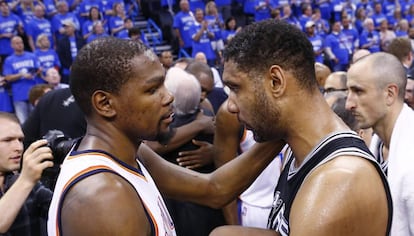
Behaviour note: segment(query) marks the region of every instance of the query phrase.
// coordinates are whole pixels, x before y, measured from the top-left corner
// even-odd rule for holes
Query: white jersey
[[[239,196],[240,200],[252,206],[264,208],[269,208],[269,212],[272,206],[273,200],[273,196],[274,190],[277,184],[280,175],[282,162],[281,159],[281,154],[277,157],[275,157],[273,161],[268,165],[251,185]],[[243,137],[240,142],[240,146],[241,152],[245,152],[250,148],[256,143],[254,139],[252,131],[245,129]]]
[[[120,176],[130,183],[135,189],[141,200],[147,214],[148,220],[152,227],[153,235],[172,236],[176,236],[175,227],[166,207],[162,197],[149,173],[141,163],[137,160],[141,170],[132,167],[107,153],[94,151],[92,152],[84,151],[82,152],[72,152],[65,160],[62,166],[56,185],[49,212],[47,227],[49,236],[55,236],[62,235],[61,228],[62,230],[61,213],[60,211],[65,197],[70,188],[83,179],[91,175],[104,172],[112,173]]]

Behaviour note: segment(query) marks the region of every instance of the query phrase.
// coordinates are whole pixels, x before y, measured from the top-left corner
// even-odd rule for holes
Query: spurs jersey
[[[390,192],[386,177],[378,164],[361,138],[355,132],[338,132],[330,135],[317,145],[308,155],[300,167],[296,169],[294,161],[295,159],[291,150],[288,150],[287,158],[285,167],[282,171],[279,181],[274,193],[274,197],[272,209],[268,219],[268,228],[277,231],[283,236],[289,235],[289,218],[291,207],[297,193],[306,177],[315,169],[329,161],[339,156],[348,155],[356,156],[367,159],[374,165],[381,177],[386,193],[389,212],[387,230],[387,235],[389,235],[392,217],[392,204]]]
[[[70,155],[66,158],[62,166],[57,182],[49,211],[48,224],[48,236],[57,236],[62,235],[61,211],[63,202],[67,193],[75,184],[91,175],[104,172],[112,173],[118,175],[124,179],[134,187],[137,193],[137,197],[140,198],[151,226],[153,236],[176,236],[175,228],[164,202],[153,180],[148,172],[142,164],[137,160],[140,170],[130,166],[116,158],[105,152],[92,150],[94,151],[72,151]]]
[[[384,146],[384,142],[377,136],[379,135],[374,134],[372,138],[370,146],[370,150],[380,165],[385,174],[387,175],[388,167],[388,160],[386,160],[383,154]]]

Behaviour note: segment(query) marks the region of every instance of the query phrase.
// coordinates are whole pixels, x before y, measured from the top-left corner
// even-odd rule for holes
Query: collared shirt
[[[47,216],[48,210],[53,193],[49,189],[45,187],[39,182],[35,185],[22,207],[15,220],[8,231],[4,234],[0,234],[0,236],[39,236],[47,236],[46,227]],[[6,174],[4,181],[4,193],[0,190],[0,199],[4,194],[11,186],[17,180],[18,176],[12,173],[8,173],[10,174]]]

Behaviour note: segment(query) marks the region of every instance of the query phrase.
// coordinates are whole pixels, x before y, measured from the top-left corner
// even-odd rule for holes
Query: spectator
[[[383,20],[380,24],[380,29],[379,33],[380,37],[380,44],[381,50],[387,52],[388,50],[388,46],[391,42],[392,40],[396,38],[396,35],[394,31],[389,29],[388,22],[387,20]]]
[[[192,38],[190,32],[192,26],[195,22],[195,20],[192,12],[190,11],[189,4],[188,0],[180,0],[180,12],[178,13],[174,16],[174,20],[173,27],[175,31],[175,36],[177,37],[179,44],[180,49],[184,49],[187,53],[187,54],[192,55]]]
[[[227,45],[230,41],[242,28],[239,26],[237,26],[236,18],[232,17],[228,18],[225,23],[225,28],[222,33],[223,39],[224,39],[224,43]]]
[[[41,67],[44,72],[48,69],[53,67],[58,69],[62,66],[61,65],[59,58],[55,50],[51,48],[51,43],[50,45],[49,37],[45,34],[40,34],[37,38],[36,42],[36,46],[37,48],[34,52],[35,55],[38,59]]]
[[[206,14],[204,18],[204,20],[208,22],[207,23],[209,27],[214,34],[214,39],[211,40],[211,44],[212,48],[216,54],[216,65],[221,65],[222,57],[222,52],[224,49],[224,43],[222,35],[222,30],[224,27],[224,23],[222,17],[218,12],[218,10],[214,1],[211,1],[206,4],[205,12]]]
[[[406,73],[400,61],[393,55],[381,52],[364,57],[351,66],[348,72],[348,79],[347,84],[349,91],[346,106],[355,116],[361,128],[367,128],[372,127],[375,133],[370,147],[374,155],[379,156],[383,156],[385,162],[388,162],[387,174],[391,192],[393,204],[393,214],[391,231],[391,235],[410,235],[414,230],[414,181],[414,159],[408,157],[414,156],[414,147],[412,144],[414,130],[411,124],[414,119],[414,111],[404,104],[404,92],[406,85]],[[383,147],[388,150],[387,154],[383,153]]]
[[[414,109],[414,79],[410,76],[408,76],[407,79],[407,84],[405,90],[405,95],[404,100],[407,105],[411,108]]]
[[[61,83],[61,77],[59,73],[56,69],[52,67],[53,68],[47,68],[49,69],[45,70],[44,80],[46,81],[48,85],[50,85],[52,89],[60,89],[67,88],[70,86],[67,84]]]
[[[83,23],[82,28],[82,34],[84,39],[87,40],[87,39],[92,33],[93,24],[98,21],[102,23],[104,27],[106,33],[108,33],[108,27],[106,23],[106,20],[104,20],[102,15],[98,8],[96,7],[91,7],[89,11],[88,19]]]
[[[27,26],[26,33],[27,33],[28,41],[28,42],[33,53],[36,49],[36,41],[39,35],[44,34],[46,34],[49,40],[50,47],[52,47],[53,48],[55,44],[53,40],[52,29],[52,27],[50,21],[44,17],[45,15],[45,10],[43,5],[37,5],[35,6],[34,7],[34,16]]]
[[[211,67],[211,70],[213,74],[214,80],[214,87],[223,88],[223,85],[220,74],[216,68],[215,67]],[[207,59],[204,53],[202,52],[200,52],[196,54],[194,59],[197,61],[204,63],[208,65],[207,63]]]
[[[331,63],[331,68],[332,66],[333,71],[346,71],[348,67],[349,63],[349,50],[350,50],[347,46],[346,42],[348,37],[341,31],[341,24],[339,21],[333,23],[332,28],[332,33],[327,36],[325,42],[325,47],[326,45],[325,51]]]
[[[14,54],[6,58],[4,65],[4,74],[7,81],[11,86],[14,109],[17,117],[22,125],[26,120],[32,108],[28,100],[28,95],[31,87],[33,87],[37,82],[35,78],[37,76],[41,73],[40,69],[40,65],[38,60],[35,55],[29,52],[25,52],[22,38],[18,36],[14,36],[11,41],[12,47],[14,50]]]
[[[369,50],[372,53],[381,51],[380,50],[380,44],[381,42],[379,33],[375,30],[374,22],[371,18],[367,18],[364,22],[364,29],[360,36],[360,48]]]
[[[113,6],[114,15],[110,17],[109,22],[109,24],[110,34],[115,37],[122,38],[127,38],[128,36],[128,29],[133,27],[132,20],[126,16],[123,6],[121,3],[115,3]],[[129,20],[127,23],[127,19]]]
[[[173,66],[173,56],[171,51],[167,50],[160,53],[159,59],[161,63],[165,69],[166,71]]]
[[[103,25],[102,22],[98,21],[94,23],[92,29],[92,34],[87,38],[86,43],[88,43],[97,38],[102,37],[108,37],[109,35],[107,34]]]
[[[63,34],[65,35],[57,42],[57,53],[62,66],[61,70],[62,78],[62,82],[68,84],[69,82],[70,67],[71,67],[73,61],[77,55],[78,51],[82,48],[85,43],[83,39],[76,31],[76,26],[74,22],[70,20],[65,20],[62,24],[64,28]]]
[[[325,95],[330,93],[332,92],[339,91],[346,92],[347,90],[346,81],[347,83],[347,77],[346,72],[342,71],[338,71],[330,74],[327,78],[324,85],[324,89]]]
[[[57,44],[59,40],[65,36],[66,29],[65,28],[64,23],[67,22],[71,21],[73,23],[75,30],[80,30],[81,26],[79,21],[77,17],[73,12],[69,12],[69,9],[67,1],[63,0],[61,0],[56,3],[56,5],[58,12],[52,19],[52,28],[55,39],[56,40],[54,40]]]
[[[312,21],[308,21],[305,25],[305,31],[307,35],[307,36],[313,47],[315,57],[315,61],[321,63],[323,63],[324,59],[324,55],[323,53],[325,49],[324,39],[319,35],[315,34],[315,30],[316,26],[314,22]]]
[[[387,52],[393,55],[398,58],[403,65],[406,71],[407,77],[411,76],[411,78],[414,74],[413,69],[411,68],[413,60],[413,56],[412,47],[410,40],[406,38],[396,38],[392,40],[388,46],[388,50]]]
[[[31,144],[27,150],[23,153],[23,145],[22,141],[24,136],[18,119],[12,114],[0,112],[0,177],[0,209],[1,213],[0,230],[0,234],[7,235],[21,235],[30,236],[35,235],[46,236],[46,227],[47,212],[52,196],[52,192],[41,184],[39,180],[45,168],[53,166],[52,158],[53,158],[50,148],[46,146],[47,140],[40,140]],[[21,168],[20,175],[15,173]]]
[[[1,64],[2,66],[5,60],[9,55],[13,54],[13,49],[11,46],[11,38],[19,34],[23,34],[23,23],[18,16],[10,13],[10,9],[6,1],[2,0],[0,2],[0,14],[1,12],[0,21],[0,50]],[[0,67],[1,72],[2,67]]]
[[[29,97],[29,103],[34,107],[37,105],[41,97],[46,93],[52,90],[53,89],[51,85],[47,84],[36,84],[30,89],[28,97]]]
[[[212,66],[216,66],[216,55],[212,47],[211,42],[214,40],[215,36],[208,24],[208,22],[204,20],[204,13],[202,9],[197,9],[195,13],[195,22],[192,26],[190,32],[192,39],[192,57],[194,58],[198,52],[203,52],[206,56],[208,65]]]
[[[408,34],[409,24],[407,20],[405,19],[401,19],[398,23],[396,28],[395,33],[397,37],[404,37],[408,38]]]

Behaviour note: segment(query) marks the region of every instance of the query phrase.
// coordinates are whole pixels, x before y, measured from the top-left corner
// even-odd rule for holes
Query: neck
[[[385,116],[376,123],[373,127],[374,132],[379,136],[384,143],[384,146],[389,150],[392,133],[396,122],[396,121],[402,110],[404,103],[398,103],[391,107],[389,107],[390,110],[388,111],[386,116]]]
[[[287,125],[287,136],[286,141],[290,146],[295,156],[296,165],[300,165],[313,148],[323,139],[331,133],[341,131],[350,130],[342,121],[339,117],[335,115],[321,94],[307,96],[302,93],[294,103],[297,104],[316,104],[312,106],[307,105],[299,107],[293,108],[286,114],[289,121]],[[316,119],[315,118],[315,114],[325,114]],[[313,93],[320,93],[317,89]]]
[[[86,133],[79,146],[78,150],[89,150],[94,149],[101,150],[107,152],[126,163],[132,166],[137,167],[136,158],[136,154],[139,146],[141,142],[140,140],[133,141],[123,134],[113,126],[104,124],[100,125],[91,125],[88,121],[88,125]]]

